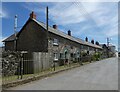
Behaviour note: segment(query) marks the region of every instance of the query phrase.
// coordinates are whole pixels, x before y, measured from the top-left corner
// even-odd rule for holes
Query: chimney
[[[32,13],[30,13],[30,18],[36,19],[36,16],[34,12],[32,10]]]
[[[88,42],[88,38],[86,36],[85,41]]]
[[[98,45],[99,45],[99,42],[97,40],[95,44]]]
[[[57,25],[53,25],[53,28],[56,29],[57,29]]]
[[[68,34],[70,37],[71,35],[71,31],[69,29]]]
[[[91,43],[94,44],[94,40],[92,38]]]

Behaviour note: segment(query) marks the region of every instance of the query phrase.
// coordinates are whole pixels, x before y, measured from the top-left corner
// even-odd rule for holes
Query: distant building
[[[110,52],[110,56],[116,56],[116,47],[114,45],[110,44],[109,47]]]
[[[112,51],[110,52],[116,53],[116,47],[114,45],[110,44],[109,47],[109,49]]]
[[[108,48],[106,44],[101,44],[99,45],[103,48],[102,53],[102,58],[107,58],[108,56]]]
[[[5,48],[3,45],[1,48],[0,46],[0,52],[5,51],[4,47]]]
[[[105,57],[111,57],[116,56],[116,49],[114,45],[110,44],[109,45],[108,47],[106,44],[100,44],[100,45],[103,49],[103,57],[107,58]]]

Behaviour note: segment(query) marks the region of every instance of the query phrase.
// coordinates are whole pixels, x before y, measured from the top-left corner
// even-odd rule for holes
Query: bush
[[[77,63],[79,61],[76,60],[74,61],[73,62],[73,63]]]
[[[64,59],[59,59],[59,65],[62,66],[64,65]]]
[[[87,56],[87,53],[86,52],[82,52],[81,55],[82,57]]]
[[[92,57],[93,62],[94,61],[96,61],[100,60],[101,54],[102,53],[97,52],[99,53],[94,53]]]

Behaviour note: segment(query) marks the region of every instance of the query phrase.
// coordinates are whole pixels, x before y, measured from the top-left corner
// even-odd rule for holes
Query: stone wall
[[[71,58],[71,53],[74,54],[80,53],[79,54],[79,55],[74,56],[74,61],[76,57],[77,58],[80,58],[80,54],[81,50],[80,52],[81,48],[80,50],[81,46],[81,45],[68,39],[62,37],[51,33],[49,33],[49,37],[48,46],[49,47],[48,52],[52,53],[51,54],[51,60],[54,61],[54,53],[57,53],[58,55],[58,63],[59,61],[59,60],[63,59],[63,60],[67,59],[69,63],[72,63],[73,58]],[[58,44],[54,44],[54,39],[57,39],[58,40]],[[65,57],[65,53],[66,51],[66,55]],[[62,57],[61,55],[62,53]]]
[[[64,38],[58,35],[52,34],[54,33],[49,32],[48,45],[48,52],[51,54],[50,59],[52,61],[54,61],[54,53],[57,53],[58,55],[58,64],[59,62],[59,61],[64,60],[64,62],[66,58],[70,64],[71,63],[75,61],[80,61],[81,54],[84,52],[84,53],[88,53],[86,52],[89,51],[89,54],[93,55],[94,53],[99,51],[99,50],[89,46],[81,44],[78,43],[73,41],[66,38]],[[54,39],[57,39],[58,40],[58,44],[54,44]],[[67,52],[67,54],[65,57],[65,52]],[[62,53],[62,58],[61,56]]]
[[[6,51],[8,52],[2,52],[2,75],[4,76],[8,76],[15,75],[15,74],[17,71],[17,69],[21,60],[21,54],[18,52],[12,52]]]

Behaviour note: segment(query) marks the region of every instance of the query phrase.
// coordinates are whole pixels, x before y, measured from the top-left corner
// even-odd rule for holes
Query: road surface
[[[59,74],[54,75],[50,77],[49,77],[36,81],[22,85],[12,88],[8,89],[11,90],[118,90],[118,59],[116,58],[109,58],[104,60],[91,63],[74,69],[59,73]]]

